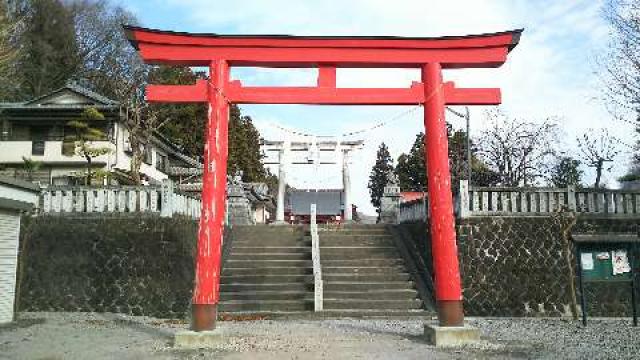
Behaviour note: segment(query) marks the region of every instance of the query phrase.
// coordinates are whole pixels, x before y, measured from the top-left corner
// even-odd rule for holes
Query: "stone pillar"
[[[343,183],[344,201],[344,222],[352,222],[352,212],[350,180],[349,165],[349,151],[345,150],[343,153],[342,176]]]
[[[228,203],[229,219],[230,224],[235,225],[251,225],[255,222],[251,210],[251,205],[246,196],[242,183],[237,183],[233,182],[228,185],[228,195],[227,199]]]
[[[380,222],[383,223],[394,224],[398,223],[399,214],[400,196],[400,187],[396,184],[392,182],[385,186],[383,195],[381,199],[381,205]]]
[[[285,157],[285,150],[284,148],[280,150],[279,161],[279,166],[278,179],[279,181],[278,186],[277,203],[275,224],[285,224],[284,211],[284,205],[286,186],[286,180]]]

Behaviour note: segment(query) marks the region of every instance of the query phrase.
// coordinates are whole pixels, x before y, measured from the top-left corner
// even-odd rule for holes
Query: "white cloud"
[[[345,1],[329,0],[318,1],[252,0],[221,1],[199,0],[155,0],[158,6],[170,7],[186,17],[180,21],[185,27],[175,30],[228,33],[280,33],[302,35],[376,35],[431,36],[492,32],[524,27],[525,31],[517,48],[512,52],[506,65],[499,69],[447,71],[444,78],[457,81],[459,86],[500,87],[503,91],[503,106],[512,115],[533,120],[554,116],[561,117],[566,139],[557,139],[571,149],[575,145],[574,138],[588,128],[609,128],[609,132],[631,143],[630,127],[613,121],[600,102],[597,77],[594,73],[594,56],[606,47],[608,29],[600,14],[601,1],[484,1],[364,0]],[[397,107],[361,107],[245,106],[243,111],[253,116],[264,135],[278,136],[277,132],[264,125],[270,121],[311,132],[337,134],[369,126],[381,119],[386,119],[403,110]],[[422,129],[422,113],[420,109],[384,128],[365,134],[366,148],[354,158],[352,181],[356,203],[363,209],[371,211],[366,184],[378,144],[383,140],[389,145],[393,158],[410,148],[416,133]],[[398,71],[338,70],[338,86],[406,86],[419,77],[418,71]],[[247,82],[257,84],[308,84],[313,82],[313,72],[296,70],[288,74],[261,72],[246,69],[233,72]],[[296,169],[294,186],[313,185],[336,187],[340,185],[339,176],[327,181],[311,170]],[[473,131],[477,133],[484,125],[481,108],[472,111]],[[614,175],[609,175],[609,184],[614,183],[615,175],[625,170],[625,163],[621,161],[616,166]],[[322,174],[331,175],[332,170],[322,170]],[[459,120],[451,118],[453,124],[461,124]]]

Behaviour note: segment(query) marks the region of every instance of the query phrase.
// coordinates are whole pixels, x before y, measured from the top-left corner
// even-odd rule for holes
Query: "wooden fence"
[[[596,189],[556,188],[512,187],[485,187],[469,186],[467,181],[463,179],[460,183],[459,193],[454,199],[457,216],[463,217],[498,215],[508,216],[521,215],[546,215],[564,209],[586,215],[601,215],[627,217],[640,217],[640,191],[624,190]],[[399,221],[403,222],[419,220],[425,220],[428,216],[427,202],[422,200],[399,204]]]
[[[177,214],[191,217],[195,219],[200,217],[200,200],[173,192],[173,183],[166,181],[160,186],[113,186],[97,187],[75,186],[52,186],[42,191],[39,211],[45,214],[111,213],[156,213],[164,217],[170,217]]]

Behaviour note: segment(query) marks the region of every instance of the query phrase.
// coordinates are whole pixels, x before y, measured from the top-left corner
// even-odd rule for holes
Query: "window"
[[[168,165],[168,163],[167,156],[161,154],[157,152],[156,153],[156,163],[155,165],[156,169],[160,170],[161,171],[165,171]]]
[[[0,129],[1,133],[0,135],[0,139],[5,141],[10,139],[11,129],[10,122],[7,120],[4,120],[0,121],[1,128]]]
[[[43,156],[45,151],[45,141],[43,140],[35,140],[35,138],[32,142],[32,155],[39,156]]]
[[[144,146],[143,155],[143,162],[147,164],[147,165],[151,165],[152,163],[152,151],[151,146],[147,145]]]

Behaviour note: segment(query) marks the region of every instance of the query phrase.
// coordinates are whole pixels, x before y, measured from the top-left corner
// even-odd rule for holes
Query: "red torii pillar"
[[[432,250],[435,288],[440,326],[459,326],[463,324],[462,296],[453,213],[447,137],[444,112],[446,105],[495,105],[500,103],[500,89],[458,89],[452,82],[442,83],[442,68],[498,67],[506,61],[507,55],[518,43],[521,30],[490,34],[433,38],[372,37],[304,37],[273,35],[228,35],[179,33],[125,26],[130,41],[147,63],[210,67],[210,81],[198,80],[195,85],[177,86],[148,85],[147,100],[158,102],[206,102],[209,106],[205,145],[201,219],[197,243],[196,272],[193,299],[193,331],[214,330],[218,300],[226,189],[228,103],[255,104],[393,105],[424,104],[425,140],[425,159],[427,165]],[[315,67],[319,69],[317,87],[245,87],[238,81],[229,81],[229,66],[290,67]],[[423,81],[414,83],[410,88],[336,88],[336,70],[339,66],[345,68],[360,67],[421,68]]]

